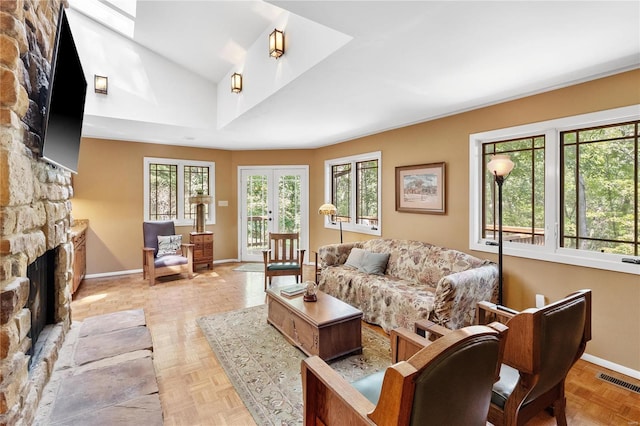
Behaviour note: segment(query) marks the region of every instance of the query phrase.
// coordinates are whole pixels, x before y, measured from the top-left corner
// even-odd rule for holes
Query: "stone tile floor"
[[[35,419],[35,425],[101,425],[130,424],[163,425],[163,418],[153,361],[153,346],[150,332],[147,328],[143,309],[136,309],[91,317],[80,323],[74,323],[68,333],[50,381],[45,388]]]

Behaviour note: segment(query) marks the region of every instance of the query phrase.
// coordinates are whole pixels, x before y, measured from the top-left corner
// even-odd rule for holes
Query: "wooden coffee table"
[[[361,331],[361,320],[363,315],[361,311],[331,296],[319,291],[317,293],[317,302],[304,302],[302,295],[290,298],[281,295],[278,288],[267,289],[268,316],[267,321],[282,333],[292,345],[296,346],[308,355],[317,355],[326,360],[334,359],[348,354],[362,352]]]

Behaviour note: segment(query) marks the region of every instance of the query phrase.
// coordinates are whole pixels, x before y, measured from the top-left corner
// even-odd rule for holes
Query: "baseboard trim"
[[[634,370],[630,368],[611,362],[607,360],[584,353],[581,358],[586,361],[591,363],[617,372],[636,379],[640,380],[640,371]]]
[[[144,272],[143,271],[142,269],[138,269],[134,270],[131,270],[119,271],[102,273],[90,274],[85,275],[84,279],[99,278],[103,278],[117,276],[126,275],[130,275],[140,273]]]
[[[85,279],[98,278],[103,278],[116,276],[138,274],[136,273],[141,273],[144,271],[141,269],[135,269],[133,270],[128,270],[109,272],[103,273],[89,274],[85,275]],[[236,259],[222,259],[220,260],[214,260],[214,264],[230,263],[235,262],[240,262]]]

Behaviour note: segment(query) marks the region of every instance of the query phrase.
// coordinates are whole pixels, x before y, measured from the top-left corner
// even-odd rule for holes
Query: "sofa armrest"
[[[353,247],[360,247],[362,243],[354,242],[349,243],[331,244],[319,247],[318,254],[319,263],[316,269],[320,270],[328,266],[337,266],[345,263]]]
[[[457,329],[474,324],[476,316],[477,303],[483,300],[491,300],[495,302],[498,276],[497,264],[489,262],[479,267],[451,274],[442,278],[438,283],[436,290],[434,308],[429,318],[435,323],[451,329]]]

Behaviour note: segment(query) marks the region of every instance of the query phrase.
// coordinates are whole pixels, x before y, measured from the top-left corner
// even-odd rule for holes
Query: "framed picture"
[[[430,214],[446,214],[446,185],[445,162],[428,164],[396,167],[396,211],[403,212]]]

